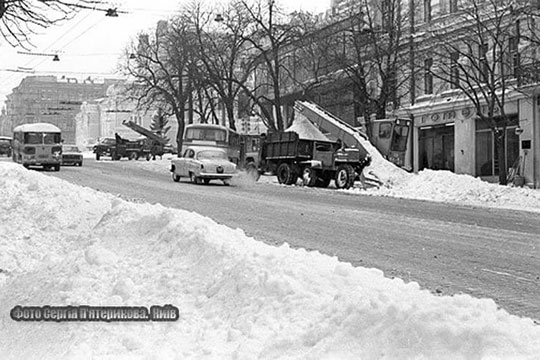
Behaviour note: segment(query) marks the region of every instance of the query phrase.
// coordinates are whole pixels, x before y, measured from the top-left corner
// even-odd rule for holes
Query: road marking
[[[489,272],[494,274],[506,276],[511,277],[516,279],[525,281],[530,282],[535,282],[535,281],[530,279],[518,276],[505,272],[496,271],[488,269],[480,269],[483,271]]]

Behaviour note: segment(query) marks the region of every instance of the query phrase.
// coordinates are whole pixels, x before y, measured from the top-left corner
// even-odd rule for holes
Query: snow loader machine
[[[347,189],[353,186],[354,182],[363,169],[371,163],[371,156],[362,145],[358,138],[361,134],[351,126],[315,105],[310,103],[297,101],[295,105],[295,111],[305,117],[313,128],[323,129],[335,139],[330,139],[317,129],[307,136],[296,131],[272,132],[262,142],[259,168],[260,173],[269,171],[275,173],[280,183],[290,185],[296,183],[299,177],[305,186],[314,187],[327,187],[333,179],[337,189]]]
[[[156,155],[161,156],[164,154],[164,149],[167,144],[167,140],[155,133],[135,123],[135,122],[126,120],[121,123],[134,131],[146,137],[144,144],[140,149],[140,150],[130,154],[130,159],[137,159],[141,157],[145,157],[147,161],[156,156]]]

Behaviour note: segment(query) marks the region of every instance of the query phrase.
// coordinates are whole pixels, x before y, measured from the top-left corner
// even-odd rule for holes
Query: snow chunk
[[[306,116],[301,113],[297,112],[295,114],[295,118],[292,125],[284,131],[290,132],[294,132],[298,134],[300,139],[314,140],[321,141],[332,141],[322,133],[313,123],[308,120]]]

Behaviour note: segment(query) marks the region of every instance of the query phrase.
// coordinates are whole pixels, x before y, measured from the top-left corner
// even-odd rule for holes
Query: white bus
[[[12,153],[12,157],[13,161],[21,164],[27,168],[31,166],[43,166],[44,169],[53,169],[59,172],[62,159],[62,147],[61,130],[54,125],[47,123],[33,123],[31,124],[25,124],[18,126],[13,130]]]

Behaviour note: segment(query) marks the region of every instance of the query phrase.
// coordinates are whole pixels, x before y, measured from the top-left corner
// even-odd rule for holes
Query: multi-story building
[[[471,175],[495,182],[501,169],[500,147],[496,146],[495,134],[506,127],[503,154],[507,169],[518,163],[526,184],[531,187],[540,188],[540,102],[540,90],[538,58],[538,45],[530,42],[527,51],[522,40],[531,23],[518,16],[516,8],[502,6],[496,14],[490,7],[498,4],[476,0],[459,1],[455,0],[417,0],[407,2],[400,11],[405,11],[401,28],[403,40],[396,55],[407,60],[399,65],[400,78],[395,80],[396,94],[386,105],[386,115],[410,118],[413,122],[409,155],[409,163],[415,172],[425,169],[449,170],[458,173]],[[318,68],[317,81],[308,94],[285,78],[280,85],[285,114],[289,113],[294,101],[302,96],[319,104],[351,124],[358,126],[364,115],[358,105],[364,100],[355,93],[354,82],[335,61]],[[469,71],[487,78],[469,87],[480,94],[484,91],[495,93],[503,102],[490,108],[490,99],[475,102],[466,96],[466,87],[455,86],[460,74]],[[505,14],[500,23],[505,25],[503,33],[475,45],[454,45],[474,33],[474,26],[489,24],[484,31],[494,24],[493,17],[498,15]],[[314,76],[308,72],[304,61],[290,54],[295,51],[295,44],[281,49],[289,73],[305,84]],[[342,38],[351,33],[347,23],[348,19],[338,16],[334,22],[312,35],[313,39]],[[379,31],[381,40],[390,38],[384,27],[385,15],[371,17],[380,23],[371,25],[365,34],[358,32],[358,36],[370,36]],[[348,12],[347,6],[354,6],[355,1],[335,1],[332,6],[337,15]],[[471,49],[460,56],[449,52],[445,58],[442,50],[448,51],[453,46],[456,51],[465,46]],[[477,4],[479,23],[463,8]],[[490,68],[496,80],[490,83],[486,73]],[[263,69],[257,78],[263,81],[267,78]],[[368,87],[381,74],[377,74],[367,82]],[[316,61],[324,65],[324,53]],[[343,46],[343,56],[347,56],[347,46]],[[366,41],[365,52],[372,51]],[[440,75],[446,65],[447,76]],[[381,3],[377,7],[380,11],[386,7]],[[347,44],[336,40],[335,46]],[[490,126],[487,116],[493,120]]]
[[[47,122],[55,125],[62,129],[64,141],[72,144],[76,139],[76,126],[75,117],[84,101],[105,97],[107,88],[116,80],[108,80],[98,83],[89,78],[81,82],[74,78],[65,78],[59,79],[55,76],[30,76],[23,79],[19,85],[7,96],[4,120],[6,125],[2,127],[10,127],[9,132],[15,126],[25,123]]]

